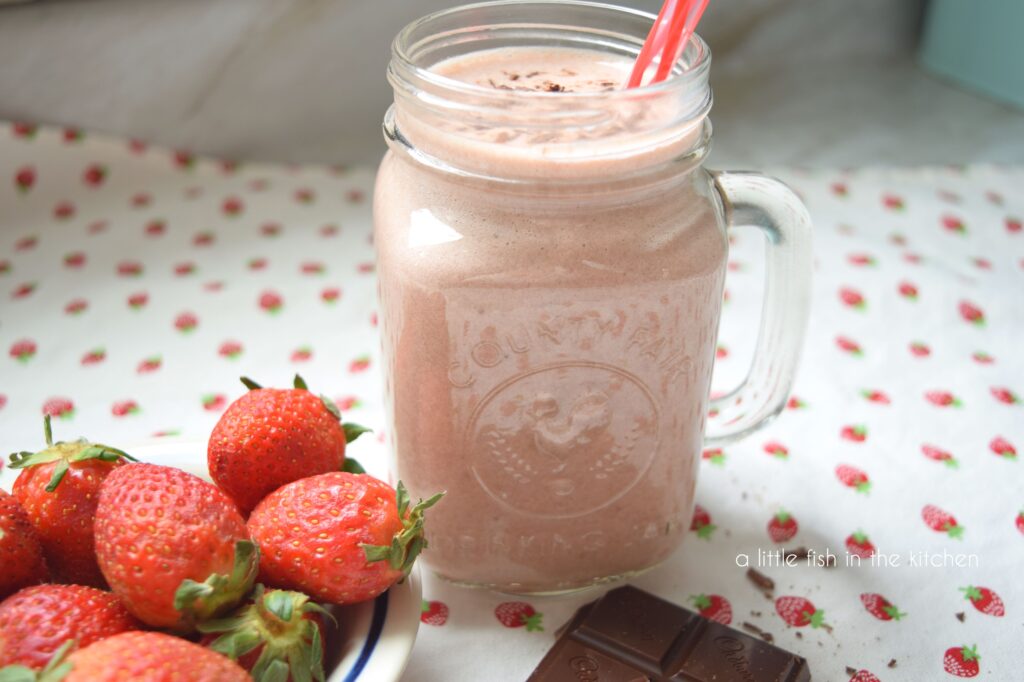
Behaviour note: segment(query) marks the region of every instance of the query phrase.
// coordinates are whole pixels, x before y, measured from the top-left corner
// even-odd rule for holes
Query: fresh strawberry
[[[698,610],[701,615],[710,620],[729,625],[732,620],[732,607],[728,600],[721,596],[713,594],[711,595],[700,594],[691,596],[690,600]]]
[[[696,532],[698,537],[702,539],[710,539],[714,531],[717,527],[712,522],[711,516],[704,508],[699,505],[695,505],[691,523],[690,530]]]
[[[870,558],[875,554],[876,549],[866,534],[859,530],[846,537],[845,544],[848,552],[852,555],[862,558]]]
[[[959,589],[965,594],[965,598],[969,600],[976,610],[986,615],[997,617],[1001,617],[1005,615],[1005,607],[1001,597],[989,588],[983,587],[968,586]]]
[[[824,617],[824,612],[816,609],[813,603],[803,597],[783,596],[775,600],[776,613],[790,626],[801,627],[809,625],[813,628],[819,628],[825,626]]]
[[[275,680],[294,682],[301,680],[324,681],[323,657],[324,651],[322,626],[324,617],[334,619],[329,613],[303,593],[278,590],[266,590],[263,585],[257,585],[251,600],[226,617],[199,624],[199,631],[205,635],[200,643],[238,662],[240,666],[251,673],[257,682]]]
[[[47,584],[24,589],[5,600],[0,606],[0,666],[18,664],[41,670],[66,641],[75,640],[72,649],[86,647],[96,641],[127,631],[140,629],[143,625],[134,618],[113,594],[87,586]]]
[[[706,460],[716,465],[720,466],[724,465],[726,456],[724,452],[721,448],[703,449],[702,455],[702,459]]]
[[[788,448],[784,445],[775,441],[769,441],[764,444],[762,448],[764,452],[777,458],[784,459],[788,457],[789,453]]]
[[[1015,393],[1009,389],[1004,387],[992,387],[990,389],[991,393],[998,401],[1008,405],[1013,405],[1021,402],[1020,398]]]
[[[254,582],[258,561],[256,547],[249,539],[244,520],[231,500],[212,484],[176,468],[138,463],[118,468],[108,476],[101,489],[96,514],[96,552],[99,564],[112,589],[135,616],[152,626],[188,631],[198,622],[229,611],[248,593]]]
[[[341,423],[339,410],[329,399],[311,393],[302,379],[296,374],[293,389],[264,389],[247,378],[242,380],[251,390],[230,405],[213,430],[208,445],[208,464],[211,477],[236,503],[243,514],[247,514],[267,495],[287,483],[314,475],[341,470],[347,443],[366,431],[362,426]]]
[[[979,327],[985,325],[985,319],[983,311],[979,307],[968,301],[961,301],[958,308],[960,313],[964,320]]]
[[[889,397],[883,392],[877,390],[867,389],[861,390],[861,394],[867,401],[879,404],[887,405],[891,404]]]
[[[962,407],[962,403],[958,398],[948,391],[933,390],[925,393],[925,397],[928,402],[939,407],[946,407],[950,406],[959,408]]]
[[[781,510],[772,517],[767,526],[769,536],[773,542],[780,543],[789,541],[797,534],[799,527],[796,519],[784,510]]]
[[[847,287],[842,287],[839,291],[839,296],[844,305],[858,310],[862,310],[866,308],[866,302],[862,294],[857,290]]]
[[[835,341],[838,347],[845,352],[858,357],[863,355],[863,350],[857,342],[842,336],[838,336]]]
[[[989,444],[990,450],[995,454],[1006,459],[1015,460],[1017,456],[1017,452],[1014,446],[1003,437],[996,437]]]
[[[853,675],[848,682],[882,682],[879,678],[867,670],[862,669],[853,674]]]
[[[948,673],[958,677],[968,678],[977,676],[980,671],[979,661],[980,657],[977,652],[977,646],[967,647],[966,645],[961,647],[952,647],[946,650],[943,660],[944,669]]]
[[[9,595],[24,587],[48,580],[49,575],[39,537],[24,509],[15,497],[0,488],[0,565],[4,566],[0,574],[0,600],[6,599]],[[0,665],[3,665],[2,657],[3,646],[0,644]]]
[[[447,622],[449,615],[449,609],[447,605],[439,601],[428,601],[424,600],[422,602],[420,619],[422,623],[435,626],[442,626]]]
[[[22,452],[11,456],[11,468],[22,470],[14,483],[13,491],[39,535],[49,567],[58,581],[101,587],[106,586],[95,556],[93,527],[98,495],[105,478],[132,457],[113,447],[81,441],[53,443],[50,416],[45,416],[44,423],[46,448],[38,453]]]
[[[951,468],[957,468],[959,464],[952,454],[933,445],[925,444],[921,446],[922,452],[927,458],[945,463],[945,465]]]
[[[871,485],[867,474],[858,468],[848,465],[843,464],[837,466],[835,470],[836,475],[842,484],[848,487],[853,488],[860,493],[869,493]]]
[[[912,282],[904,281],[899,284],[898,290],[901,296],[907,299],[915,301],[918,299],[919,293],[918,288]]]
[[[854,442],[861,443],[865,441],[867,437],[867,428],[862,425],[846,425],[841,430],[841,438]]]
[[[376,597],[408,574],[415,559],[426,544],[423,535],[424,512],[442,497],[438,494],[411,507],[404,486],[399,482],[397,490],[368,475],[336,471],[298,480],[278,488],[256,506],[248,521],[249,530],[261,550],[260,574],[265,583],[282,588],[300,590],[330,603],[344,604],[362,601]]]
[[[916,357],[928,357],[931,353],[930,347],[926,344],[916,340],[909,345],[909,349],[912,355]]]
[[[543,631],[542,620],[542,614],[537,612],[530,604],[523,602],[503,602],[496,607],[494,612],[497,619],[502,625],[508,628],[524,627],[528,631]]]
[[[899,620],[907,614],[899,612],[898,608],[881,595],[874,593],[864,593],[860,595],[861,601],[867,611],[876,618],[883,621]]]
[[[943,532],[952,538],[958,539],[962,537],[964,531],[963,527],[959,526],[957,520],[949,513],[933,505],[927,505],[922,510],[922,517],[927,526],[933,530],[939,532]]]

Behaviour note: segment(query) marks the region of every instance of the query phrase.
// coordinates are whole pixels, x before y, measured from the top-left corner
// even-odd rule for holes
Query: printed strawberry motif
[[[796,396],[791,396],[786,404],[786,408],[792,410],[796,410],[806,408],[807,404]]]
[[[776,613],[790,626],[801,627],[809,625],[813,628],[825,627],[824,612],[816,609],[813,603],[806,598],[791,596],[782,596],[775,600]]]
[[[9,273],[12,269],[10,261],[6,259],[0,259],[0,275],[5,275]]]
[[[139,277],[143,272],[143,265],[137,261],[121,261],[117,267],[117,275],[125,277]]]
[[[76,143],[81,141],[85,138],[84,133],[77,129],[72,127],[68,127],[63,130],[63,139],[65,143]]]
[[[719,595],[712,594],[710,595],[700,594],[691,596],[690,600],[698,610],[701,615],[710,620],[726,625],[731,623],[733,614],[730,602],[725,598]]]
[[[243,351],[243,347],[241,343],[229,340],[222,343],[218,351],[220,356],[228,359],[233,360],[240,356]]]
[[[306,188],[296,189],[293,196],[296,202],[303,204],[310,204],[314,202],[316,198],[316,194],[312,189]]]
[[[712,522],[710,514],[701,505],[695,505],[691,523],[690,530],[697,533],[698,538],[709,540],[717,527]]]
[[[914,356],[920,358],[928,357],[931,353],[930,347],[926,344],[919,341],[914,341],[909,346],[910,353]]]
[[[985,325],[985,319],[983,311],[977,305],[965,300],[959,303],[958,309],[962,318],[966,321],[976,326],[981,327]]]
[[[934,505],[927,505],[922,510],[922,517],[926,525],[934,531],[946,533],[950,538],[959,539],[963,536],[964,528],[960,526],[954,516]]]
[[[975,257],[970,260],[978,268],[984,270],[992,270],[993,266],[991,261],[986,258],[982,257]]]
[[[1017,452],[1014,446],[1004,438],[1000,436],[993,439],[989,445],[991,451],[998,456],[1011,460],[1015,460],[1017,456]]]
[[[283,306],[283,299],[277,292],[268,290],[262,293],[259,299],[259,305],[262,310],[271,314],[275,314],[279,312]]]
[[[1018,513],[1015,519],[1015,525],[1018,530],[1021,534],[1024,534],[1024,509]]]
[[[313,352],[311,348],[307,346],[303,346],[294,350],[291,354],[290,358],[292,362],[305,362],[311,359],[313,355]]]
[[[890,243],[899,246],[907,246],[908,241],[905,235],[897,232],[894,232],[890,234],[888,239]]]
[[[376,311],[371,313],[369,320],[371,327],[377,328],[378,324],[378,315]]]
[[[71,419],[74,414],[74,403],[69,399],[61,397],[54,397],[45,401],[42,410],[43,414],[63,419]]]
[[[137,414],[141,411],[139,406],[136,401],[132,400],[117,401],[112,405],[111,410],[112,415],[116,417],[122,417]]]
[[[899,294],[905,298],[912,301],[916,301],[919,296],[919,291],[916,285],[908,281],[901,281],[898,287]]]
[[[312,261],[306,261],[300,265],[300,272],[309,275],[319,275],[324,273],[325,269],[323,263]]]
[[[54,206],[53,213],[54,217],[58,220],[66,220],[72,218],[76,212],[76,207],[72,202],[65,200],[59,202]]]
[[[883,392],[871,389],[861,389],[861,395],[868,401],[873,403],[887,405],[891,404],[889,397]]]
[[[910,264],[916,265],[921,263],[923,259],[921,255],[913,252],[905,252],[902,257],[904,261]]]
[[[336,236],[340,233],[340,228],[334,224],[326,224],[320,227],[319,233],[322,237],[327,238],[331,238]]]
[[[128,147],[131,152],[136,155],[145,153],[148,145],[142,140],[133,138],[128,140]]]
[[[715,465],[720,466],[724,465],[726,457],[725,454],[721,448],[714,448],[712,449],[705,449],[702,453],[702,459],[706,460]]]
[[[144,229],[144,234],[148,237],[158,237],[164,235],[166,231],[166,221],[159,219],[154,219],[147,223]]]
[[[933,445],[923,444],[921,448],[923,455],[932,460],[942,462],[949,468],[957,468],[959,463],[952,454]]]
[[[508,628],[525,627],[527,631],[543,631],[542,622],[542,614],[537,612],[530,604],[523,602],[504,602],[495,607],[495,616],[502,625]]]
[[[349,365],[349,373],[359,373],[368,369],[370,365],[370,359],[368,355],[362,355],[351,361]]]
[[[185,311],[181,313],[175,318],[174,327],[179,331],[183,333],[188,333],[194,330],[198,325],[198,317],[193,313]]]
[[[26,193],[34,186],[37,177],[35,169],[31,166],[24,166],[17,171],[14,177],[14,183],[19,192]]]
[[[354,409],[362,407],[362,402],[355,396],[350,395],[337,398],[334,401],[340,411],[345,412]]]
[[[20,252],[30,250],[36,247],[38,243],[38,237],[30,235],[18,239],[15,243],[15,250]]]
[[[137,367],[137,373],[140,374],[152,373],[160,369],[162,365],[162,360],[161,356],[152,356],[142,360]]]
[[[31,139],[36,135],[37,127],[35,124],[24,122],[13,122],[11,128],[15,137],[26,139]]]
[[[372,274],[375,270],[375,264],[372,262],[367,261],[367,262],[360,263],[357,267],[357,272],[361,274]]]
[[[869,493],[871,485],[868,475],[858,468],[848,465],[843,464],[836,467],[835,472],[837,477],[842,484],[846,486],[854,489],[859,493]]]
[[[365,197],[364,193],[360,190],[356,189],[352,189],[347,192],[345,196],[347,202],[353,204],[358,204],[364,201]]]
[[[128,306],[133,310],[138,310],[146,306],[149,300],[149,295],[145,292],[139,292],[132,294],[128,297],[127,302]]]
[[[840,182],[835,182],[830,185],[830,191],[835,195],[839,197],[844,198],[848,196],[849,192],[848,186],[844,183]]]
[[[138,192],[131,197],[130,201],[132,208],[144,208],[149,206],[152,202],[152,196],[145,192]]]
[[[264,178],[255,178],[257,179],[250,180],[248,184],[248,188],[254,192],[260,192],[264,191],[269,188],[271,183],[268,179]]]
[[[82,180],[89,187],[94,188],[100,186],[104,181],[108,175],[108,171],[106,167],[100,164],[92,164],[83,171]]]
[[[1009,389],[1004,387],[992,387],[990,390],[992,395],[1000,402],[1009,405],[1017,404],[1021,402],[1019,397]]]
[[[946,650],[943,660],[944,670],[948,673],[957,677],[968,678],[974,677],[978,675],[980,671],[979,663],[980,657],[977,652],[977,646],[967,647],[966,645],[961,647],[952,647]]]
[[[843,351],[852,355],[859,357],[863,355],[863,350],[857,342],[843,336],[838,336],[835,340],[838,347]]]
[[[863,425],[849,425],[842,427],[840,434],[841,438],[852,442],[861,443],[865,441],[868,435],[867,428]]]
[[[221,291],[224,287],[224,282],[219,280],[213,280],[203,284],[203,290],[207,292],[213,293]]]
[[[858,310],[862,310],[866,309],[866,302],[862,294],[858,291],[849,287],[842,287],[839,291],[839,297],[845,306]]]
[[[867,670],[863,669],[858,671],[852,676],[848,682],[882,682],[879,678]]]
[[[936,193],[939,198],[949,203],[960,203],[962,200],[960,196],[956,193],[949,190],[943,189],[939,189]]]
[[[9,351],[9,356],[24,364],[34,357],[37,351],[37,343],[30,339],[22,339],[12,344]]]
[[[877,550],[866,534],[859,530],[846,537],[845,543],[846,549],[849,554],[859,557],[863,559],[872,557]]]
[[[183,150],[174,151],[173,160],[177,167],[183,170],[191,169],[195,163],[195,157],[190,152]]]
[[[960,235],[965,235],[967,231],[966,225],[964,223],[960,218],[951,214],[947,214],[942,217],[941,222],[943,228],[948,232]]]
[[[726,358],[730,355],[727,347],[721,344],[717,344],[716,349],[715,358],[721,360]]]
[[[850,264],[858,267],[871,266],[877,265],[874,257],[869,254],[863,253],[854,253],[847,256],[847,260]]]
[[[34,292],[37,286],[35,282],[27,282],[21,284],[12,291],[11,297],[14,299],[21,299],[26,298]]]
[[[210,231],[204,231],[196,234],[193,238],[193,246],[198,247],[204,247],[212,245],[215,242],[216,238],[214,233]]]
[[[339,300],[342,293],[340,288],[334,287],[330,287],[322,290],[320,296],[322,301],[328,304],[332,304]]]
[[[82,267],[86,261],[86,256],[84,252],[80,251],[74,251],[76,252],[71,252],[65,255],[63,261],[65,267],[78,269]]]
[[[774,543],[781,543],[789,541],[797,534],[799,527],[796,519],[784,510],[779,510],[770,520],[767,526],[769,536]]]
[[[222,411],[227,405],[227,397],[222,394],[205,394],[201,400],[204,410],[214,412]]]
[[[81,365],[86,366],[95,365],[103,362],[107,356],[104,348],[96,348],[85,353],[81,359]]]
[[[905,207],[905,203],[901,197],[891,194],[885,194],[882,198],[883,206],[887,209],[895,211],[902,211]]]
[[[860,595],[861,601],[867,611],[876,618],[883,621],[899,620],[907,614],[901,613],[898,608],[881,595],[873,593],[864,593]]]
[[[280,223],[272,222],[265,222],[260,227],[260,234],[265,237],[276,237],[280,235],[282,228]]]
[[[959,589],[964,593],[966,599],[969,600],[976,610],[983,614],[1002,618],[1005,614],[1005,607],[1001,597],[989,588],[983,587],[967,586]]]
[[[241,165],[238,161],[230,159],[222,159],[220,162],[221,171],[226,175],[232,175],[238,172]]]
[[[1024,229],[1024,223],[1022,223],[1021,219],[1013,217],[1007,217],[1005,220],[1005,227],[1007,231],[1012,234],[1020,234]]]
[[[421,622],[428,625],[438,626],[442,626],[446,623],[449,616],[449,609],[447,605],[439,601],[429,601],[423,600],[422,602],[420,618]]]
[[[240,198],[233,196],[224,199],[221,206],[222,212],[229,217],[235,217],[241,214],[244,210],[244,203]]]
[[[196,265],[192,262],[182,262],[175,265],[173,270],[175,275],[180,277],[192,275],[196,272]]]
[[[77,298],[70,301],[65,305],[64,310],[65,314],[70,315],[78,315],[85,311],[88,307],[88,302],[84,299]]]
[[[962,407],[962,402],[948,391],[933,390],[925,393],[925,397],[928,402],[939,407]]]
[[[247,264],[248,268],[253,271],[262,271],[267,267],[268,263],[267,259],[260,257],[249,259]]]
[[[990,190],[985,192],[985,198],[991,203],[995,205],[999,206],[1003,205],[1004,200],[1001,194],[995,191]]]
[[[762,447],[764,452],[772,456],[780,459],[784,459],[788,458],[789,454],[788,448],[784,445],[776,441],[768,441]]]

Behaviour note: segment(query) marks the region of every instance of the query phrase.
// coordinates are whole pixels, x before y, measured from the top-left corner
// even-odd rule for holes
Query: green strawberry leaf
[[[54,492],[59,484],[66,474],[69,468],[69,464],[68,460],[63,458],[58,461],[50,479],[50,480],[44,489],[48,492]]]
[[[355,423],[343,423],[342,426],[345,432],[346,438],[346,443],[350,443],[357,439],[361,434],[372,432],[372,429]]]
[[[364,474],[367,472],[364,468],[356,459],[346,456],[346,457],[342,465],[341,471],[356,474]]]
[[[296,374],[293,381],[293,385],[295,389],[306,390],[308,391],[308,386],[303,378],[298,374]]]
[[[258,390],[262,388],[262,386],[249,378],[244,376],[240,377],[240,381],[250,390]]]

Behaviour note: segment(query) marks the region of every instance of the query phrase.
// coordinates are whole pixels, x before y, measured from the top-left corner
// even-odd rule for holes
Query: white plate
[[[339,609],[338,620],[341,632],[337,641],[340,652],[328,650],[326,658],[330,660],[340,656],[340,662],[328,677],[328,682],[397,682],[405,669],[415,640],[420,620],[422,592],[418,569],[414,568],[408,580],[373,600]],[[205,442],[167,439],[150,441],[124,448],[128,453],[142,461],[177,467],[208,480]],[[0,472],[0,487],[9,491],[18,472],[5,467]],[[364,463],[371,474],[387,480],[387,472],[374,470],[370,461]]]

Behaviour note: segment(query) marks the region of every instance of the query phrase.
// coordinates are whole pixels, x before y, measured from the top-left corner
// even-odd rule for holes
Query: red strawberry
[[[143,270],[142,264],[136,261],[121,261],[117,267],[117,275],[124,276],[136,277],[142,274]]]
[[[204,410],[214,412],[223,410],[227,405],[227,399],[225,395],[221,394],[205,394],[201,400]]]
[[[136,310],[140,309],[148,303],[149,297],[146,292],[138,292],[129,296],[127,300],[128,305],[131,309]]]
[[[995,454],[1006,459],[1015,460],[1017,456],[1017,452],[1014,446],[1008,441],[1002,437],[995,437],[989,444],[990,450]]]
[[[334,224],[326,224],[321,227],[319,231],[320,235],[326,238],[330,238],[335,236],[339,234],[340,230],[338,226]]]
[[[121,682],[128,680],[151,682],[168,682],[172,680],[187,680],[191,682],[251,682],[251,676],[234,661],[218,653],[182,638],[160,633],[139,631],[124,633],[107,638],[75,652],[66,660],[71,670],[61,682]]]
[[[77,315],[88,309],[88,303],[86,300],[78,298],[70,301],[65,305],[64,312],[69,315]]]
[[[28,282],[20,285],[12,292],[12,298],[17,299],[25,298],[32,294],[35,290],[37,285],[33,282]]]
[[[1010,389],[1003,387],[992,387],[990,390],[992,395],[1000,402],[1010,405],[1016,404],[1020,402],[1020,399]]]
[[[839,295],[840,299],[846,306],[854,308],[858,310],[862,310],[866,308],[866,302],[861,293],[854,289],[847,287],[842,287],[839,291]]]
[[[84,169],[82,178],[84,183],[91,187],[97,187],[103,183],[107,176],[107,168],[100,164],[93,164]]]
[[[198,318],[194,313],[188,312],[182,312],[175,318],[174,325],[177,330],[184,333],[188,333],[194,330],[198,325]]]
[[[762,449],[766,453],[780,459],[788,458],[789,452],[785,445],[782,444],[775,441],[769,441],[764,444]]]
[[[63,139],[65,143],[74,143],[79,142],[84,139],[84,133],[77,129],[72,127],[64,128],[63,135]]]
[[[1005,614],[1005,608],[1002,599],[994,592],[990,588],[982,587],[967,586],[960,589],[975,608],[977,610],[983,614],[1002,618]]]
[[[835,338],[837,346],[843,351],[855,356],[859,356],[863,355],[863,351],[857,342],[842,336],[839,336]]]
[[[73,402],[69,399],[61,397],[53,397],[46,400],[43,405],[42,411],[45,416],[57,417],[63,419],[70,419],[73,417],[75,408]]]
[[[842,197],[846,197],[849,192],[848,187],[845,183],[839,182],[835,182],[830,185],[831,192],[837,196]]]
[[[105,360],[106,356],[105,350],[102,348],[96,348],[85,353],[81,359],[81,364],[84,366],[99,364]]]
[[[54,217],[59,220],[65,220],[73,217],[76,211],[75,205],[72,202],[65,200],[56,203],[53,210]]]
[[[977,646],[968,647],[963,646],[961,647],[952,647],[946,650],[943,661],[944,668],[946,672],[955,676],[967,678],[977,676],[980,671],[979,663],[980,657],[977,652]]]
[[[215,486],[179,469],[151,464],[135,463],[115,469],[107,478],[100,491],[95,524],[95,548],[99,564],[112,589],[135,616],[154,627],[190,630],[196,622],[218,615],[234,607],[252,587],[258,563],[258,553],[247,532],[244,520],[231,500]]]
[[[136,401],[133,400],[117,401],[112,405],[111,412],[113,416],[122,417],[137,414],[141,411],[139,406]]]
[[[11,126],[13,134],[17,137],[26,139],[30,139],[34,137],[37,131],[37,127],[35,124],[24,122],[13,122]]]
[[[439,601],[428,601],[424,600],[422,602],[420,619],[422,623],[435,626],[442,626],[446,623],[449,616],[449,609],[447,605]]]
[[[890,210],[900,211],[904,209],[905,205],[901,197],[890,194],[883,195],[882,202],[884,207]]]
[[[847,425],[842,428],[840,434],[842,439],[860,443],[865,441],[867,437],[867,428],[862,425]]]
[[[542,614],[537,612],[530,604],[523,602],[502,602],[494,609],[495,616],[500,623],[507,628],[525,627],[526,631],[543,631],[542,620]]]
[[[776,612],[789,626],[802,627],[809,625],[813,628],[819,628],[825,626],[824,617],[824,612],[816,609],[813,603],[803,597],[783,596],[775,600]]]
[[[725,454],[721,448],[714,448],[712,449],[705,449],[702,453],[702,459],[710,461],[713,464],[720,466],[724,465],[725,461]]]
[[[712,595],[698,594],[690,597],[690,601],[695,605],[701,615],[708,619],[728,626],[732,620],[732,607],[728,600],[721,596],[713,594]]]
[[[72,268],[80,268],[86,263],[86,256],[84,252],[80,251],[75,251],[65,255],[64,262],[65,267]]]
[[[293,389],[265,389],[244,377],[242,382],[251,389],[228,408],[213,429],[208,448],[208,464],[211,477],[236,503],[243,513],[248,513],[260,500],[283,485],[302,478],[340,470],[345,460],[346,444],[367,430],[357,425],[341,423],[338,408],[328,400],[310,392],[301,378],[296,375]]]
[[[887,405],[891,403],[889,397],[883,392],[877,390],[865,389],[861,391],[861,395],[870,402]]]
[[[321,296],[322,301],[331,305],[341,298],[341,289],[334,287],[322,289]]]
[[[858,530],[847,537],[845,543],[848,552],[852,555],[862,558],[870,558],[875,554],[876,550],[867,535]]]
[[[0,489],[0,564],[5,568],[0,573],[0,602],[21,588],[47,580],[49,576],[39,536],[22,506],[14,496]],[[0,666],[4,666],[3,657],[3,647],[0,647]],[[5,638],[0,627],[0,643]]]
[[[917,286],[910,282],[906,281],[902,281],[899,285],[898,290],[901,296],[908,299],[916,301],[918,299],[919,293]]]
[[[958,309],[963,319],[968,322],[980,327],[985,325],[985,319],[983,311],[976,305],[968,301],[960,301]]]
[[[31,166],[24,166],[17,171],[14,178],[15,185],[20,192],[25,193],[31,189],[35,183],[37,175],[35,169]]]
[[[922,453],[928,458],[937,461],[944,462],[949,468],[957,468],[959,464],[952,454],[933,445],[925,444],[921,446]]]
[[[301,188],[294,191],[294,198],[297,203],[309,204],[314,202],[316,197],[315,193],[312,189],[306,188]]]
[[[283,306],[283,299],[279,294],[273,291],[264,291],[259,298],[259,307],[270,314],[275,314],[280,311]]]
[[[1021,233],[1024,228],[1024,223],[1022,223],[1021,219],[1013,217],[1007,217],[1005,220],[1005,226],[1007,231],[1012,234]]]
[[[268,222],[260,225],[260,234],[265,237],[277,237],[281,232],[282,228],[280,224],[275,222]]]
[[[899,620],[907,614],[899,612],[898,608],[881,595],[873,593],[864,593],[860,595],[861,601],[867,611],[876,618],[883,621]]]
[[[701,505],[695,505],[691,523],[690,530],[696,532],[698,537],[702,539],[710,539],[717,527],[713,524],[709,513]]]
[[[159,356],[152,356],[142,360],[137,367],[137,373],[142,374],[154,372],[160,369],[162,365],[162,358]]]
[[[961,235],[966,234],[966,227],[963,221],[959,218],[951,214],[947,214],[942,217],[941,221],[943,228],[947,231]]]
[[[22,363],[28,362],[37,353],[37,345],[32,339],[22,339],[12,344],[9,351],[9,355]]]
[[[234,360],[242,354],[243,350],[242,344],[236,341],[230,341],[230,340],[222,343],[219,349],[219,355],[228,359]]]
[[[963,403],[952,394],[946,391],[934,390],[925,393],[925,397],[928,402],[936,406],[943,407],[961,407]]]
[[[805,408],[807,404],[795,396],[791,396],[787,402],[786,408],[793,410]]]
[[[313,355],[312,349],[308,346],[304,346],[293,351],[290,358],[292,362],[305,362],[311,359]]]
[[[781,510],[772,517],[767,526],[769,536],[774,543],[781,543],[789,541],[797,534],[799,527],[796,519],[784,510]]]
[[[856,253],[847,255],[847,261],[852,265],[860,267],[861,266],[873,266],[877,263],[874,257],[868,254],[860,253]]]
[[[240,215],[244,210],[244,203],[240,198],[232,196],[224,199],[222,203],[222,212],[229,217],[234,217]]]
[[[866,493],[870,491],[871,485],[867,474],[858,468],[848,465],[843,464],[836,467],[835,472],[837,477],[843,485],[853,488],[858,492],[862,493]]]
[[[19,238],[15,245],[15,251],[26,251],[35,248],[38,244],[38,238],[34,236],[28,236]]]
[[[93,444],[83,440],[53,443],[50,416],[45,416],[44,421],[46,448],[38,453],[22,452],[11,456],[11,468],[22,470],[14,483],[13,491],[39,535],[47,562],[55,577],[60,581],[100,587],[104,586],[93,545],[97,498],[102,484],[109,474],[123,466],[131,457],[122,451],[105,445]]]
[[[945,532],[950,538],[960,539],[964,532],[963,527],[959,526],[957,520],[949,513],[933,505],[927,505],[922,510],[922,517],[927,526],[933,530],[939,532]]]
[[[262,500],[253,511],[248,522],[249,530],[261,549],[260,574],[269,584],[302,591],[332,603],[347,604],[374,598],[407,575],[424,544],[423,535],[424,511],[441,499],[441,493],[410,507],[408,495],[400,482],[396,490],[370,475],[334,471],[293,481],[277,489]]]
[[[870,672],[864,669],[858,671],[852,676],[848,682],[882,682],[879,678]]]
[[[183,262],[175,265],[174,268],[174,272],[176,276],[187,276],[193,274],[196,270],[195,264],[191,262]]]
[[[912,342],[909,347],[910,353],[916,357],[926,357],[930,355],[931,351],[929,347],[922,342]]]
[[[140,629],[142,625],[127,610],[113,594],[89,586],[47,584],[24,589],[0,604],[0,639],[4,644],[0,649],[0,667],[17,664],[33,669],[43,669],[59,648],[68,640],[75,640],[70,650],[87,647],[92,643],[123,632]]]

